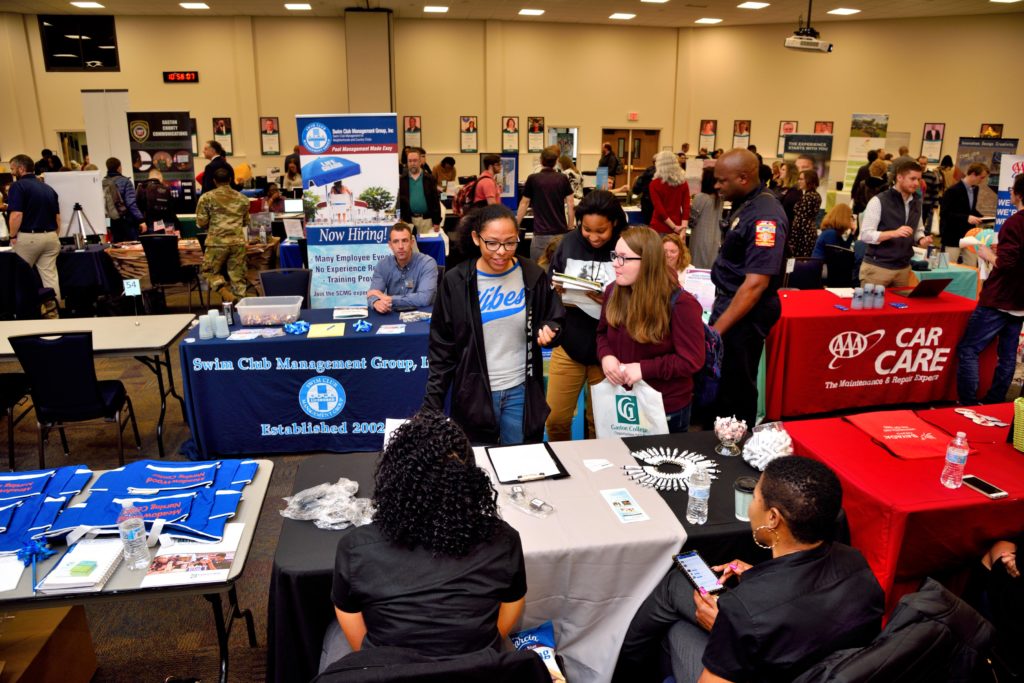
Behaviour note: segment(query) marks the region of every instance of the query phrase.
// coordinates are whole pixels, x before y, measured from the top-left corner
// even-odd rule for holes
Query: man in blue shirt
[[[13,157],[10,163],[11,170],[17,181],[10,186],[8,202],[10,236],[16,253],[30,265],[37,268],[44,287],[53,289],[58,300],[61,296],[56,261],[60,251],[58,228],[60,224],[58,195],[52,188],[39,180],[34,173],[34,164],[29,156],[21,154]]]
[[[368,303],[379,313],[384,314],[397,309],[426,307],[432,304],[437,286],[437,265],[433,258],[414,250],[412,227],[400,221],[390,229],[388,244],[393,256],[382,259],[375,268],[367,295]]]

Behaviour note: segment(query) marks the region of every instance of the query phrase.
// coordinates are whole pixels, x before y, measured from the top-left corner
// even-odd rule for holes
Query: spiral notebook
[[[81,540],[72,546],[64,555],[58,563],[36,587],[37,591],[44,594],[57,594],[101,591],[116,570],[122,559],[123,547],[119,537]]]

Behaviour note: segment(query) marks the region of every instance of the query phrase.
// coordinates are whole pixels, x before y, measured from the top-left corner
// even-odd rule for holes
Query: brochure
[[[141,587],[153,587],[199,583],[222,582],[227,580],[244,527],[244,523],[230,523],[225,526],[223,541],[217,543],[179,542],[161,546],[152,560],[146,574],[141,583]]]
[[[333,319],[338,320],[359,319],[368,317],[368,306],[343,306],[341,307],[335,307],[333,313]]]
[[[387,324],[379,327],[376,334],[386,335],[393,334],[401,334],[405,333],[406,325],[404,324]]]
[[[630,523],[644,521],[648,521],[650,518],[635,501],[632,493],[623,488],[615,489],[601,490],[600,492],[615,514],[621,523]]]

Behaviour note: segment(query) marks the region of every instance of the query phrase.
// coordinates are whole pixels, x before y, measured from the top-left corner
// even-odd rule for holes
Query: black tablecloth
[[[308,683],[317,673],[324,633],[335,615],[331,597],[331,585],[337,542],[347,531],[327,531],[316,528],[312,522],[284,519],[273,566],[268,607],[268,674],[271,681]],[[293,491],[297,492],[321,483],[334,482],[343,476],[359,482],[359,497],[371,497],[373,493],[373,479],[378,453],[353,453],[342,455],[324,455],[312,457],[303,462],[296,473]]]
[[[707,562],[718,565],[738,558],[753,564],[769,559],[771,553],[754,545],[749,522],[737,520],[735,516],[735,497],[733,486],[736,479],[742,476],[759,477],[760,473],[739,456],[726,458],[713,453],[718,440],[710,430],[685,434],[627,438],[623,440],[632,452],[654,447],[669,447],[694,451],[716,462],[719,468],[719,477],[712,482],[707,524],[701,525],[689,524],[685,518],[689,493],[681,491],[658,491],[687,531],[686,550],[698,550]]]

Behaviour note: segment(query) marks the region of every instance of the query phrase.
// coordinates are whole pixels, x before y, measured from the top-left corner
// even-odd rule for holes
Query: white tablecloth
[[[601,683],[610,680],[625,632],[636,610],[669,569],[671,556],[682,548],[686,538],[685,530],[656,491],[635,485],[622,472],[621,465],[636,464],[621,439],[556,442],[552,447],[570,475],[568,479],[531,482],[524,485],[530,497],[539,497],[554,506],[555,512],[545,520],[529,516],[507,501],[508,486],[497,485],[502,516],[520,533],[524,550],[528,587],[522,627],[530,628],[553,619],[559,653],[565,658],[569,680]],[[599,492],[603,489],[627,488],[651,520],[623,525]],[[583,458],[605,458],[616,466],[591,473],[582,463]],[[482,449],[477,449],[477,464],[491,472],[490,462]]]

